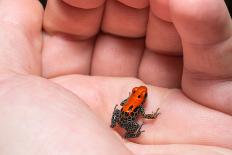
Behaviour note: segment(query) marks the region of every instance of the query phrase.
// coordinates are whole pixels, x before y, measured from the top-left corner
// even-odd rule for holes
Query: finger
[[[42,73],[43,77],[50,78],[64,75],[73,74],[81,74],[88,75],[90,74],[91,60],[94,44],[94,39],[88,39],[83,41],[71,40],[58,36],[54,35],[54,36],[47,35],[49,34],[44,34],[43,54],[42,57]]]
[[[39,2],[40,1],[22,0],[2,0],[0,3],[0,23],[1,27],[0,32],[1,33],[0,38],[1,45],[0,56],[0,72],[11,71],[21,73],[27,73],[39,75],[41,74],[41,64],[40,62],[41,58],[41,54],[40,52],[42,43],[41,38],[41,33],[42,17],[43,9]],[[30,16],[27,15],[30,14]]]
[[[146,35],[146,48],[147,48],[143,57],[139,71],[139,77],[147,83],[157,86],[168,88],[180,88],[181,84],[182,72],[182,49],[181,40],[179,35],[170,18],[169,7],[169,2],[166,0],[150,0],[150,11]]]
[[[224,148],[217,147],[213,146],[193,145],[181,144],[163,145],[141,145],[133,143],[127,143],[128,148],[136,155],[154,154],[163,155],[171,154],[172,155],[178,155],[182,154],[189,155],[230,155],[232,152],[231,150]]]
[[[230,128],[232,124],[232,120],[231,116],[210,109],[202,106],[186,98],[180,91],[173,89],[167,89],[155,87],[148,87],[148,96],[145,109],[146,109],[146,113],[150,113],[160,107],[160,114],[156,120],[146,120],[142,129],[146,131],[138,138],[133,140],[135,143],[152,144],[159,144],[182,143],[194,144],[211,145],[226,147],[232,148],[232,132]],[[87,103],[88,103],[92,110],[110,126],[110,122],[113,110],[116,104],[118,104],[123,100],[128,97],[128,92],[130,92],[132,88],[139,85],[143,85],[142,81],[130,78],[122,78],[92,77],[74,75],[52,79],[57,83],[77,94]]]
[[[59,34],[64,35],[70,38],[79,39],[84,39],[89,38],[95,35],[99,30],[100,25],[104,6],[99,4],[101,4],[104,2],[102,0],[96,1],[97,2],[90,5],[87,3],[84,4],[83,1],[77,1],[75,2],[70,0],[64,1],[66,2],[59,0],[49,0],[47,4],[44,16],[44,24],[43,24],[45,31],[50,33],[51,34]],[[93,9],[86,9],[84,8],[89,8],[89,7]],[[77,4],[78,6],[77,8],[76,6]]]
[[[1,128],[0,129],[0,154],[47,154],[65,154],[74,155],[78,154],[95,155],[113,154],[114,155],[122,154],[131,155],[128,150],[109,129],[103,122],[99,120],[80,98],[79,98],[65,89],[47,80],[38,77],[15,75],[6,78],[1,77],[0,98],[2,102],[0,105],[0,113],[5,117],[0,117]],[[37,92],[33,94],[30,92]]]
[[[145,35],[146,31],[148,8],[146,8],[139,9],[133,7],[142,5],[139,3],[144,3],[144,0],[142,0],[143,2],[136,1],[132,2],[134,4],[124,2],[124,3],[114,0],[107,0],[106,3],[103,19],[102,26],[102,31],[116,35],[127,37],[142,37]]]
[[[44,35],[43,58],[42,56],[43,68],[43,76],[49,78],[63,75],[72,74],[90,74],[91,59],[94,43],[94,38],[92,38],[98,31],[100,26],[101,18],[103,10],[103,5],[104,1],[100,0],[94,2],[90,4],[83,1],[75,1],[67,0],[64,2],[59,0],[53,1],[52,0],[48,2],[45,12],[44,19],[44,28],[47,33]]]
[[[175,25],[177,28],[182,40],[184,51],[184,60],[183,85],[183,90],[190,98],[202,104],[227,113],[232,114],[232,98],[231,94],[232,90],[231,82],[232,72],[232,64],[231,66],[232,58],[232,23],[224,1],[213,0],[199,1],[184,1],[182,2],[175,0],[170,1],[172,17]],[[214,12],[218,12],[216,16]]]
[[[147,84],[149,84],[161,87],[170,88],[180,88],[181,86],[182,68],[183,66],[182,61],[182,57],[164,55],[156,53],[153,51],[149,50],[145,50],[144,54],[139,67],[139,72],[138,76],[141,80]]]
[[[143,52],[144,47],[144,43],[143,39],[131,39],[127,38],[115,37],[111,35],[101,35],[97,38],[92,59],[91,75],[117,76],[128,76],[137,77],[138,73],[138,70],[141,59]]]
[[[150,3],[151,6],[149,18],[147,29],[146,38],[146,47],[151,50],[152,50],[157,53],[172,55],[182,55],[182,49],[181,40],[179,35],[177,31],[172,22],[167,19],[168,18],[169,18],[167,14],[168,14],[169,7],[168,3],[164,3],[167,1],[157,1],[151,0]]]

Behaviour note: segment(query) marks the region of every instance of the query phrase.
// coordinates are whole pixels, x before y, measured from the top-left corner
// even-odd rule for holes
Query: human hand
[[[101,0],[93,2],[76,1],[66,0],[70,5],[58,0],[49,1],[44,16],[43,11],[38,1],[22,0],[5,0],[0,3],[1,11],[1,48],[0,52],[1,80],[0,92],[1,104],[0,112],[4,117],[0,118],[0,132],[1,142],[2,154],[75,154],[79,153],[92,154],[173,154],[220,154],[231,154],[231,151],[223,148],[232,148],[232,125],[231,92],[232,87],[231,80],[232,71],[231,64],[231,21],[223,1],[214,0],[198,1],[189,1],[171,0],[169,6],[167,1],[150,0],[152,13],[148,19],[147,1],[121,1],[126,4],[108,0],[104,12]],[[149,83],[148,97],[146,111],[151,112],[160,107],[161,115],[154,121],[147,121],[143,127],[145,131],[140,137],[130,142],[121,138],[118,134],[109,128],[113,107],[127,97],[131,87],[144,84],[142,81]],[[44,17],[43,27],[45,31],[42,37],[42,17]],[[98,32],[99,27],[109,34]],[[144,44],[144,36],[147,31],[146,44]],[[127,5],[140,8],[141,9],[133,9]],[[89,74],[102,76],[88,76]],[[124,38],[116,36],[129,37]],[[182,58],[184,63],[182,67]]]

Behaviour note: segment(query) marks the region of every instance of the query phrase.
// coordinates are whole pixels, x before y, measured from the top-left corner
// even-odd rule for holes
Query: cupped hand
[[[0,42],[1,46],[0,51],[0,139],[1,154],[116,154],[216,154],[231,154],[232,144],[232,79],[232,22],[223,0],[216,0],[195,1],[187,0],[117,0],[97,0],[93,1],[79,0],[49,0],[45,12],[38,1],[32,0],[1,0],[0,5]],[[109,127],[114,106],[126,98],[133,87],[146,84],[148,88],[148,97],[145,108],[148,113],[154,111],[159,107],[161,114],[156,120],[146,121],[143,127],[145,131],[139,138],[126,140]]]

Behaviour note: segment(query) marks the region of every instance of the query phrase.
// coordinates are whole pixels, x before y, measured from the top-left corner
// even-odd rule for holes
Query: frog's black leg
[[[143,122],[140,126],[137,122],[132,121],[130,122],[128,122],[127,127],[128,128],[125,128],[127,132],[126,132],[124,137],[127,138],[135,138],[139,136],[140,136],[141,133],[145,131],[141,131],[141,129],[143,125]]]
[[[128,98],[124,100],[119,104],[122,106],[127,102]]]
[[[156,117],[160,114],[159,111],[159,107],[154,114],[152,111],[152,114],[145,114],[145,111],[143,107],[141,105],[140,110],[141,114],[143,117],[144,118],[149,119],[153,119],[158,118]]]
[[[122,112],[118,109],[117,108],[118,105],[117,104],[114,108],[114,109],[111,121],[111,128],[114,128],[116,124],[119,120],[121,113]]]

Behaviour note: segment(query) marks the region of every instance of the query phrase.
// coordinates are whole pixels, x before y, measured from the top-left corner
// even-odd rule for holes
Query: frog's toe
[[[110,127],[113,128],[117,125],[114,124],[111,124]]]
[[[144,130],[140,131],[141,133],[146,131]]]
[[[117,108],[118,104],[116,104],[114,108],[114,110]]]

